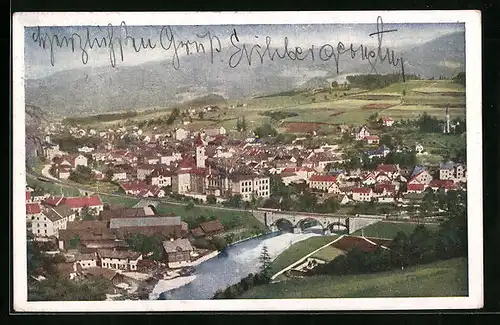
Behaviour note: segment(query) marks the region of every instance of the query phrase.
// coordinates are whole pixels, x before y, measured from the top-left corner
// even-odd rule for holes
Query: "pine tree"
[[[259,258],[259,262],[261,263],[260,269],[260,273],[267,279],[269,279],[271,275],[270,276],[271,258],[269,254],[268,249],[266,245],[264,245],[262,249],[261,254]]]

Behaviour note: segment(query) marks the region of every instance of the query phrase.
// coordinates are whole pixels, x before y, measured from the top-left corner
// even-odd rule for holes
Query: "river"
[[[183,286],[160,294],[159,300],[194,300],[211,299],[217,290],[224,289],[229,286],[238,282],[249,274],[258,272],[260,266],[259,259],[263,246],[266,245],[270,255],[273,259],[285,250],[292,244],[310,237],[323,235],[317,227],[312,227],[299,234],[295,234],[287,232],[279,232],[268,234],[230,246],[217,256],[195,267],[194,280]]]

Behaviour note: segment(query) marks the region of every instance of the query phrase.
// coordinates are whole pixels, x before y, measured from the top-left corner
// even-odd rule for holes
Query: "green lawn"
[[[242,211],[232,211],[217,209],[209,206],[201,207],[196,206],[191,209],[186,209],[186,205],[176,205],[165,203],[161,203],[158,207],[158,211],[161,213],[172,213],[181,217],[186,222],[190,222],[195,221],[198,217],[203,215],[207,218],[214,216],[228,229],[241,228],[256,228],[263,229],[264,225],[253,216],[250,212]]]
[[[336,235],[332,235],[330,236],[317,236],[311,237],[307,239],[296,243],[276,257],[273,261],[271,265],[271,274],[274,274],[297,261],[302,258],[306,255],[323,246],[334,240],[340,236]]]
[[[344,251],[341,250],[332,246],[327,246],[313,255],[312,256],[312,257],[320,259],[324,261],[329,262],[333,260],[338,256],[344,254]]]
[[[26,176],[27,185],[33,188],[38,188],[42,189],[47,193],[54,195],[59,195],[63,194],[66,196],[79,196],[80,194],[79,190],[75,188],[61,186],[61,185],[53,183],[41,181],[28,175]]]
[[[316,276],[308,278],[290,280],[256,287],[243,294],[240,298],[247,299],[285,299],[308,298],[358,298],[381,297],[442,297],[467,296],[468,292],[467,269],[467,260],[463,258],[445,260],[407,269],[403,271],[399,270],[373,274],[342,276]]]
[[[415,223],[406,223],[400,222],[396,223],[388,222],[381,221],[366,227],[353,233],[352,236],[361,236],[362,234],[366,237],[369,237],[385,239],[393,239],[400,230],[409,236],[418,225]],[[435,224],[426,224],[427,229],[432,231],[436,231],[439,225]]]

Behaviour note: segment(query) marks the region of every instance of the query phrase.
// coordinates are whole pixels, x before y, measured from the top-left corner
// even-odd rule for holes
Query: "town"
[[[326,125],[296,122],[283,125],[287,137],[267,123],[251,131],[247,130],[245,117],[238,117],[236,128],[228,130],[224,127],[200,128],[188,122],[195,117],[201,118],[229,109],[215,104],[173,111],[169,117],[177,121],[177,126],[166,131],[159,127],[128,125],[112,128],[87,127],[75,118],[50,123],[41,130],[43,136],[32,168],[28,170],[26,196],[26,218],[29,241],[55,260],[53,265],[66,281],[82,278],[104,279],[113,293],[135,299],[148,299],[144,292],[151,291],[151,280],[166,280],[184,277],[194,271],[193,267],[212,258],[231,244],[270,232],[281,231],[301,232],[311,226],[320,225],[325,233],[350,234],[376,222],[385,221],[438,224],[446,219],[444,208],[437,203],[449,191],[466,191],[467,171],[463,146],[446,152],[448,160],[438,163],[426,158],[434,156],[419,142],[410,143],[401,137],[402,130],[413,129],[423,134],[430,128],[433,132],[455,139],[465,130],[465,121],[458,119],[451,121],[448,108],[443,109],[443,120],[424,114],[414,120],[398,120],[372,113],[362,125]],[[351,226],[330,222],[321,224],[320,217],[348,216]],[[187,216],[179,211],[201,211],[206,207],[213,207],[211,216]],[[256,221],[250,228],[244,222],[235,222],[234,214],[243,214]],[[29,281],[41,281],[49,275],[39,267]],[[353,230],[353,219],[363,217],[374,220],[362,223]],[[300,222],[294,218],[268,217],[279,213],[297,216]],[[217,211],[234,213],[222,219]],[[272,111],[274,115],[283,115],[282,111]],[[64,194],[69,189],[72,195]]]

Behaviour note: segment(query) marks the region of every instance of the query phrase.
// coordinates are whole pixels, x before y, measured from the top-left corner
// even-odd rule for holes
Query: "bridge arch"
[[[337,233],[341,231],[344,232],[348,232],[349,230],[348,220],[346,220],[345,223],[343,223],[339,221],[332,222],[327,225],[326,230],[327,228],[330,232]]]
[[[303,218],[302,218],[296,222],[295,227],[298,227],[302,229],[302,226],[306,223],[311,221],[322,227],[323,230],[325,230],[325,225],[320,218],[310,217],[305,217]]]
[[[279,218],[275,220],[274,221],[271,225],[272,226],[274,226],[281,230],[293,230],[294,226],[294,225],[291,221],[286,218]]]

